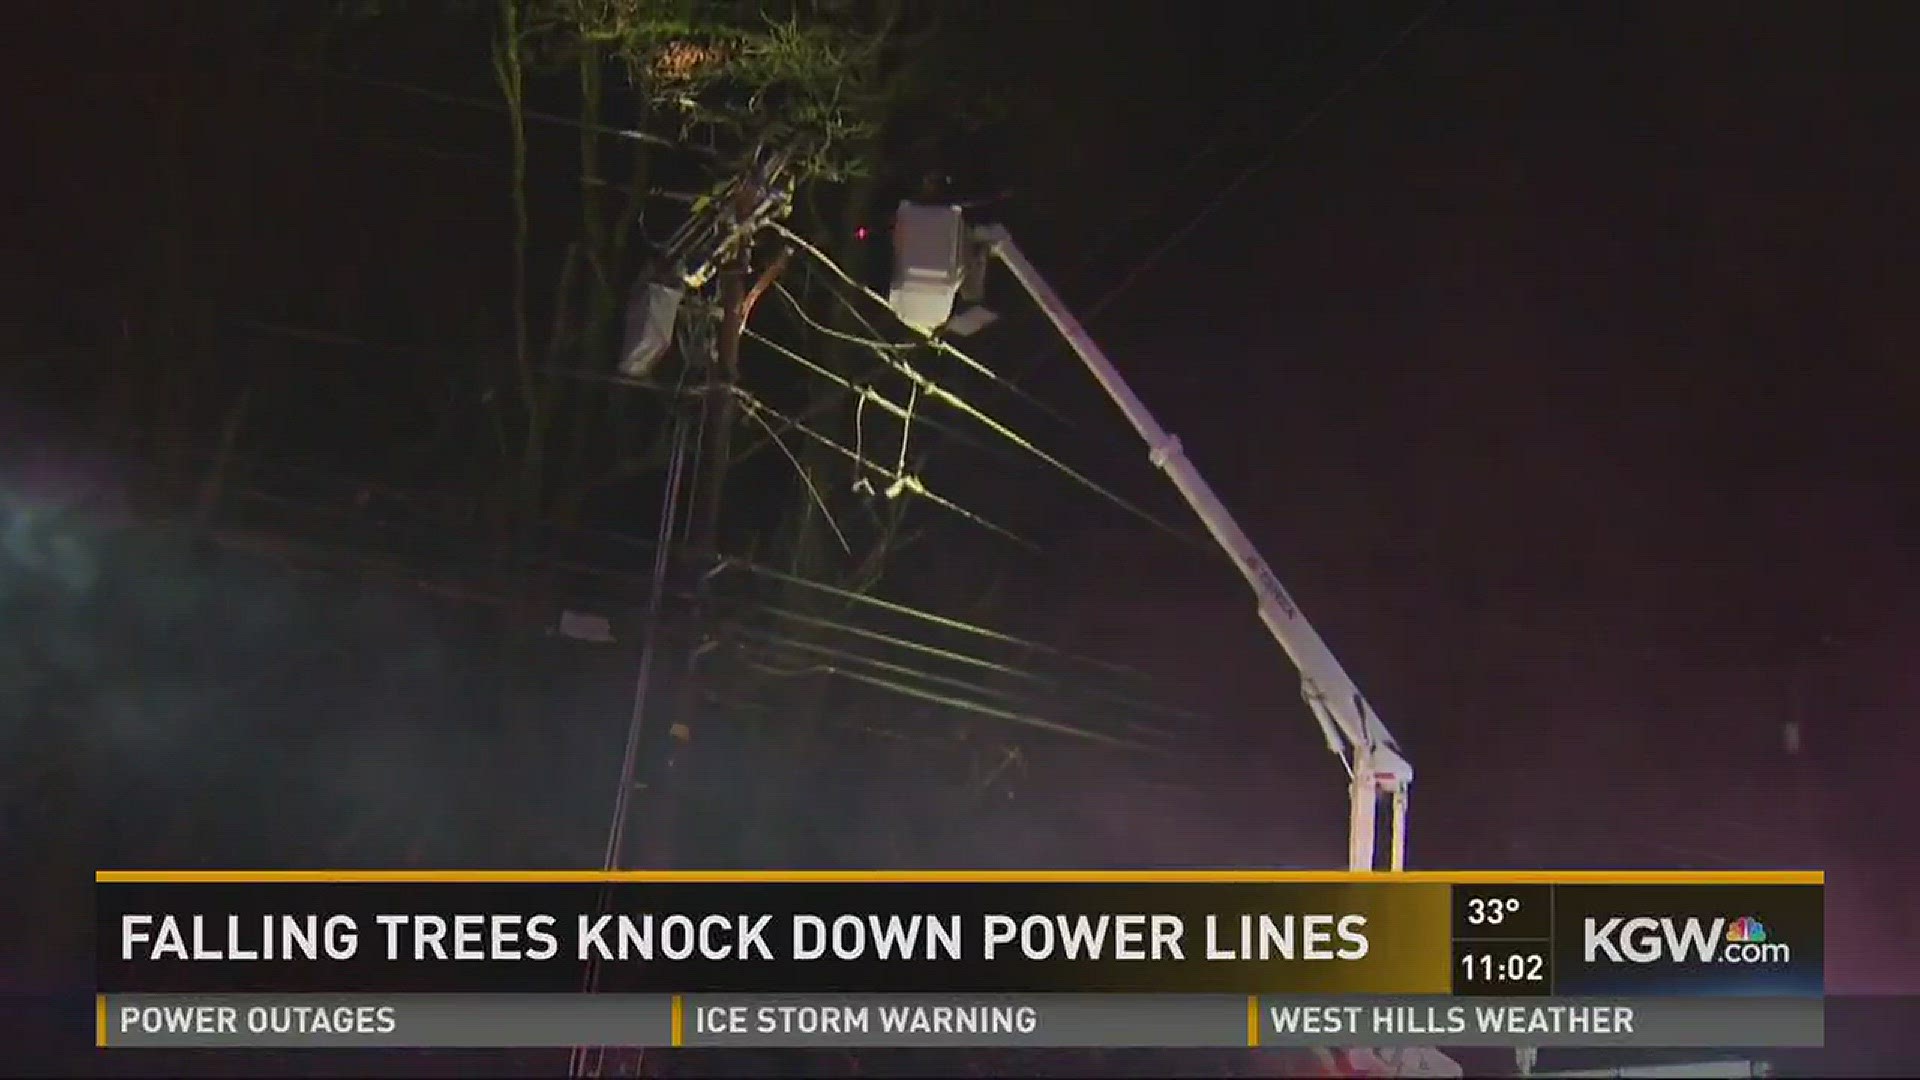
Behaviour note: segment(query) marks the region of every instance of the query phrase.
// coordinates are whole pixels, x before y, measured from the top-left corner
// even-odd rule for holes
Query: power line
[[[715,573],[736,567],[747,574],[784,584],[820,592],[840,599],[926,622],[954,631],[1020,648],[1035,654],[1051,656],[1069,662],[1119,675],[1138,677],[1143,673],[1125,665],[1070,653],[1039,641],[1023,638],[932,611],[917,608],[895,601],[822,582],[735,557],[725,557]]]
[[[871,349],[895,369],[950,406],[959,409],[1018,446],[1114,504],[1185,543],[1200,546],[1197,540],[1057,459],[1005,425],[936,384],[887,351],[911,346],[885,341],[860,311],[843,297],[836,296],[876,337],[866,340],[819,324],[781,287],[782,291],[802,319],[818,331]],[[261,61],[263,65],[317,77],[340,80],[402,93],[445,104],[500,112],[499,102],[388,80],[269,58]],[[921,343],[954,358],[1062,423],[1073,424],[1054,408],[951,343],[928,335]],[[592,124],[558,115],[522,110],[529,120],[664,146],[678,146],[673,141],[647,132]],[[776,223],[775,228],[788,239],[799,244],[847,284],[884,306],[884,300],[850,276],[819,248]],[[592,378],[583,372],[551,370],[546,374]]]
[[[1018,692],[1000,689],[855,651],[814,642],[742,623],[737,615],[717,629],[700,629],[684,624],[670,624],[661,630],[660,641],[707,655],[717,645],[739,652],[749,648],[783,649],[826,656],[850,664],[893,672],[903,677],[944,685],[986,698],[1016,701]],[[1165,732],[1150,725],[1122,720],[1124,726],[1166,738]],[[792,667],[781,674],[790,676],[824,672],[824,665],[816,664],[808,668]],[[697,601],[707,598],[695,593],[670,593],[670,598],[682,601]],[[729,682],[736,690],[738,682]]]
[[[904,422],[913,422],[917,419],[905,408],[870,387],[858,384],[821,364],[747,326],[742,329],[743,336],[764,346],[786,359],[797,364],[816,376],[836,384],[857,398],[863,398]],[[967,433],[936,420],[920,417],[918,422],[967,444],[983,450],[993,451],[998,448],[979,442]],[[889,362],[884,369],[895,369]]]
[[[1013,429],[926,376],[903,358],[881,353],[890,366],[928,396],[966,415],[1010,443],[1053,468],[1086,489],[1180,541],[1203,549],[1207,546],[1152,513],[1099,483],[1043,449]]]
[[[1338,103],[1375,72],[1445,6],[1448,0],[1438,0],[1411,21],[1380,51],[1287,131],[1269,152],[1226,184],[1185,223],[1132,268],[1118,283],[1085,309],[1083,321],[1096,317],[1116,299],[1134,285],[1167,254],[1187,238],[1245,184],[1274,163],[1282,151],[1323,117]]]
[[[849,393],[857,400],[865,400],[905,423],[911,423],[916,419],[908,409],[868,386],[856,383],[792,349],[747,326],[742,332],[744,337],[766,347],[778,355],[800,366],[815,376],[833,383]],[[974,446],[987,449],[984,445],[974,441],[965,433],[926,418],[919,418],[919,422]]]
[[[836,339],[884,353],[894,350],[908,350],[919,347],[928,347],[958,360],[965,366],[1012,393],[1057,421],[1072,428],[1079,427],[1074,421],[1060,413],[1052,406],[946,340],[925,334],[916,342],[904,343],[889,341],[857,308],[842,299],[843,304],[872,336],[866,339],[822,324],[808,315],[798,301],[789,296],[789,300],[802,320],[817,331]],[[874,303],[886,306],[886,301],[875,292],[834,266],[835,274],[844,282],[858,289]]]
[[[828,412],[844,405],[844,399],[822,395],[791,418],[800,422],[811,422]],[[853,385],[864,386],[871,384],[875,378],[891,369],[885,364],[876,364],[865,371]],[[734,459],[736,463],[765,447],[769,440],[763,440],[749,445],[736,454]],[[1012,453],[996,445],[991,446],[968,441],[969,445],[998,456],[1013,457]],[[944,431],[940,425],[929,423],[930,427]]]
[[[854,462],[859,467],[875,474],[900,488],[1028,549],[1038,551],[1038,545],[1014,532],[927,489],[918,476],[882,465],[804,424],[766,405],[750,392],[734,386],[733,392],[750,414],[756,418],[777,442],[778,436],[763,418],[769,416],[782,422],[786,430],[797,431]],[[803,479],[811,486],[811,482],[802,470]]]
[[[1264,97],[1253,97],[1243,103],[1243,109],[1226,112],[1211,135],[1203,144],[1186,156],[1179,168],[1163,180],[1162,190],[1173,191],[1207,158],[1226,143],[1228,138],[1252,118],[1271,113],[1274,104]],[[1101,250],[1079,262],[1069,273],[1079,274],[1106,261],[1107,249],[1112,245],[1103,245]],[[1301,58],[1301,64],[1312,60],[1310,54]],[[1163,199],[1157,201],[1156,206],[1165,203]]]
[[[1051,417],[1071,427],[1078,426],[1051,406],[946,340],[929,334],[919,334],[920,342],[936,351],[950,356],[996,383],[1007,388]],[[888,341],[859,308],[836,292],[836,298],[872,337],[864,339],[820,325],[809,317],[793,297],[787,298],[803,320],[822,332],[848,342],[863,345],[890,361],[892,351],[903,346]],[[890,310],[888,301],[852,276],[823,250],[778,222],[774,222],[771,227],[789,241],[804,250],[841,282],[859,293],[878,306]]]
[[[876,355],[930,397],[966,415],[1031,456],[1040,460],[1090,491],[1184,543],[1206,551],[1212,548],[1089,477],[1040,447],[1013,429],[926,376],[906,360],[883,349],[876,349]],[[855,281],[824,252],[777,223],[774,228],[832,271],[851,287],[869,295],[870,291]],[[852,307],[851,301],[836,293],[842,303]],[[786,294],[789,303],[795,302]]]
[[[835,633],[839,633],[961,665],[974,667],[999,675],[1037,683],[1066,692],[1059,679],[1021,667],[895,635],[854,624],[758,602],[736,601],[755,611],[779,619]],[[1075,688],[1075,692],[1150,712],[1191,721],[1201,721],[1207,718],[1189,710],[1167,706],[1097,689]]]
[[[885,646],[1011,678],[1063,694],[1071,694],[1166,717],[1201,721],[1196,713],[1087,688],[1069,688],[1056,678],[968,653],[959,653],[875,630],[792,611],[766,603],[743,603],[743,607],[766,615]],[[996,690],[971,682],[890,663],[863,653],[836,650],[825,655],[835,655],[904,673],[917,673],[934,682],[940,682],[989,696],[1019,700],[1026,697],[1015,690]],[[1162,726],[1123,719],[1118,723],[1143,733],[1170,739],[1173,733]],[[800,650],[825,650],[830,647],[781,635],[780,640]],[[752,631],[767,636],[762,629]]]
[[[1150,749],[1140,742],[1051,720],[1030,714],[919,687],[878,676],[825,664],[810,665],[800,670],[783,669],[749,660],[749,664],[769,674],[785,677],[819,674],[839,677],[953,709],[1002,720],[1083,740],[1132,749]]]
[[[760,424],[772,442],[788,460],[827,525],[845,553],[852,554],[851,545],[806,468],[787,446],[780,433],[769,424],[764,414],[771,413],[746,396],[746,392],[737,387],[731,387],[734,394],[742,399],[748,418]],[[811,434],[809,430],[790,422],[788,430],[799,430]]]
[[[1124,664],[1068,652],[1047,643],[1014,635],[952,616],[788,572],[738,556],[723,556],[707,576],[714,577],[732,568],[745,575],[816,592],[855,604],[925,623],[960,634],[1013,647],[1028,654],[1047,656],[1068,664],[1123,678],[1145,679],[1146,673]],[[636,571],[613,569],[557,559],[550,562],[555,568],[597,578],[630,581],[640,576]],[[620,534],[601,534],[644,551],[654,550],[654,541]]]
[[[631,802],[639,767],[638,757],[646,727],[647,706],[654,662],[662,627],[663,605],[671,560],[671,539],[680,505],[680,489],[688,444],[688,426],[683,420],[675,425],[673,453],[662,501],[657,544],[641,654],[612,815],[602,868],[610,871],[618,868],[632,811]],[[570,1050],[569,1075],[580,1076],[598,1048],[577,1045]],[[598,987],[600,966],[596,959],[588,964],[583,987],[589,993]],[[604,909],[609,899],[603,889],[600,906]]]
[[[506,113],[505,103],[498,100],[467,95],[272,57],[262,57],[255,60],[258,66],[297,74],[391,91],[437,103],[498,113]],[[707,153],[706,149],[637,129],[626,129],[591,123],[575,118],[522,108],[519,114],[529,121],[695,153]]]
[[[785,649],[824,658],[828,663],[841,662],[856,664],[895,676],[902,676],[935,685],[968,692],[980,698],[994,699],[1019,706],[1032,703],[1031,695],[1014,690],[989,687],[967,679],[951,676],[829,645],[745,626],[734,626],[731,632],[776,648]]]
[[[735,619],[725,638],[737,649],[742,649],[741,639],[750,639],[769,649],[803,653],[818,658],[801,666],[775,670],[769,666],[749,664],[769,674],[790,677],[818,674],[852,678],[885,691],[900,693],[958,709],[1100,741],[1133,741],[1125,736],[1108,737],[1086,728],[1043,719],[1035,709],[1043,706],[1042,697],[1031,691],[995,687],[866,654],[745,625]],[[1071,697],[1105,701],[1137,713],[1191,721],[1205,721],[1199,714],[1103,690],[1063,685],[1059,679],[1036,671],[843,622],[741,598],[720,597],[722,604],[967,666]],[[1113,723],[1142,738],[1163,742],[1178,737],[1172,729],[1142,719],[1114,715]],[[898,680],[903,678],[967,693],[966,698]],[[883,673],[879,677],[849,669],[848,664]],[[663,631],[666,636],[684,640],[684,632]],[[680,593],[680,600],[693,599],[691,594]]]

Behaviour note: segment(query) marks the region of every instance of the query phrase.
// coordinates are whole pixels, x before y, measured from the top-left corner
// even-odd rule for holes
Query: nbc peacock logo
[[[1724,937],[1724,945],[1719,951],[1721,962],[1731,964],[1775,963],[1788,962],[1791,958],[1791,951],[1786,944],[1771,940],[1767,926],[1751,915],[1728,919]]]

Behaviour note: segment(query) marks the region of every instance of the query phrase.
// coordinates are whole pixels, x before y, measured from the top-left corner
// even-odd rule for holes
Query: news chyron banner
[[[1824,1044],[1823,879],[1820,873],[1456,873],[1146,872],[1118,873],[296,872],[292,873],[104,871],[97,874],[97,1036],[102,1047],[1089,1047],[1810,1047]]]

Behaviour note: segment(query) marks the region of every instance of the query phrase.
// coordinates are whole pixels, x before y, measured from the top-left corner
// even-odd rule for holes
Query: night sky
[[[987,145],[956,166],[1012,190],[1002,216],[1095,334],[1226,499],[1415,761],[1412,861],[1423,866],[1814,865],[1834,872],[1835,906],[1891,942],[1920,938],[1902,890],[1920,878],[1914,847],[1888,833],[1918,759],[1920,561],[1911,290],[1916,273],[1914,13],[1897,5],[1615,4],[1281,5],[1193,17],[1177,5],[1043,4],[998,6],[973,33],[1024,89]],[[14,164],[15,329],[43,372],[111,350],[177,258],[196,262],[219,310],[277,324],[324,327],[346,311],[394,341],[432,337],[409,313],[497,295],[504,280],[503,127],[495,114],[312,80],[252,62],[171,5],[99,5],[17,69],[28,137]],[[1046,543],[1040,560],[980,544],[963,557],[1020,582],[1023,629],[1159,673],[1165,694],[1221,717],[1191,748],[1190,769],[1213,781],[1222,809],[1198,828],[1234,838],[1254,862],[1335,859],[1343,832],[1340,778],[1236,575],[1036,468],[973,469],[952,467],[954,495],[993,505]],[[1003,277],[990,299],[1009,318],[967,346],[1074,421],[1012,412],[1037,440],[1186,529],[1190,520],[1111,405]],[[472,57],[418,34],[392,46],[381,71],[485,98],[485,71]],[[197,149],[190,222],[156,220],[159,176],[146,163],[175,123]],[[352,398],[352,363],[301,404],[317,425],[364,423],[374,444],[410,425]],[[1834,983],[1914,988],[1915,957],[1883,945],[1874,961],[1836,937]],[[1801,755],[1784,752],[1780,725],[1797,716],[1809,732]]]
[[[1438,864],[1820,864],[1834,868],[1838,909],[1872,864],[1883,918],[1895,918],[1913,858],[1865,823],[1896,815],[1902,760],[1912,760],[1919,504],[1912,474],[1916,396],[1903,285],[1915,272],[1914,149],[1903,133],[1918,102],[1883,11],[1694,5],[1452,5],[1295,139],[1093,324],[1144,396],[1223,492],[1420,767],[1413,857]],[[1257,34],[1217,25],[1180,46],[1217,77],[1139,79],[1168,41],[1162,26],[1113,51],[1127,117],[1083,159],[1103,177],[1163,175],[1238,107],[1258,119],[1177,184],[1179,194],[1113,243],[1106,226],[1151,201],[1125,179],[1099,185],[1118,205],[1048,245],[1064,253],[1112,245],[1111,268],[1067,287],[1071,299],[1099,297],[1127,265],[1180,226],[1360,64],[1347,57],[1295,86],[1279,79]],[[1331,783],[1323,753],[1231,572],[1164,553],[1133,574],[1137,530],[1085,529],[1061,561],[1090,597],[1078,625],[1145,660],[1209,682],[1225,707],[1279,727],[1276,777]],[[1416,6],[1342,33],[1340,43],[1366,58],[1421,10]],[[1810,734],[1804,755],[1784,755],[1779,726],[1795,715]]]

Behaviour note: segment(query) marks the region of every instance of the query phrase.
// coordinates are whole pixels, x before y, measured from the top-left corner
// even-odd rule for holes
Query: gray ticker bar
[[[1820,1047],[1824,1045],[1824,1000],[1820,998],[1511,998],[1264,996],[1259,999],[1261,1045],[1294,1047],[1341,1045],[1376,1047],[1454,1046],[1702,1048]]]
[[[1110,994],[950,995],[688,995],[684,1000],[684,1046],[827,1047],[1212,1047],[1248,1045],[1249,998],[1239,995],[1114,995]]]
[[[678,1022],[670,995],[447,994],[429,995],[106,995],[100,1041],[107,1047],[383,1047],[528,1048],[584,1045],[724,1047],[1211,1047],[1248,1045],[1249,999],[1238,995],[689,995],[681,999]]]
[[[109,1047],[233,1048],[350,1047],[530,1048],[575,1046],[928,1047],[1247,1047],[1362,1046],[1815,1047],[1824,1045],[1824,1002],[1817,998],[1625,998],[1537,999],[1394,997],[1185,995],[686,995],[678,1004],[671,995],[442,994],[438,995],[106,995],[100,1007],[100,1044]]]
[[[105,994],[99,1042],[106,1047],[203,1048],[345,1048],[368,1047],[441,1048],[531,1048],[588,1045],[627,1046],[668,1046],[672,1037],[672,996],[666,995],[503,994],[342,995]]]

